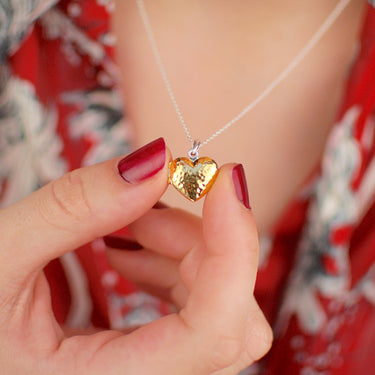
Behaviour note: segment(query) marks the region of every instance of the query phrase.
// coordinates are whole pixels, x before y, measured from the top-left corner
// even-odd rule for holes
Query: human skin
[[[206,199],[202,221],[183,211],[151,209],[165,192],[167,181],[167,165],[170,160],[170,152],[158,146],[155,158],[142,154],[122,162],[117,158],[94,166],[76,170],[51,183],[24,199],[0,211],[0,372],[9,375],[32,375],[69,374],[76,375],[161,374],[233,375],[266,353],[271,344],[272,333],[252,294],[256,275],[258,256],[257,232],[251,211],[243,204],[231,174],[238,166],[228,164],[222,167],[216,182]],[[176,265],[181,264],[180,270],[169,277],[176,289],[171,300],[181,307],[179,311],[139,328],[128,334],[113,330],[68,337],[57,323],[52,312],[49,286],[42,270],[49,261],[99,237],[109,234],[133,222],[137,240],[146,248],[141,254],[154,254],[153,261],[161,253],[165,267],[176,270]],[[140,262],[138,271],[147,277],[146,271],[149,261]],[[172,230],[173,236],[159,236],[167,230]],[[112,249],[108,257],[115,259],[117,250]],[[148,277],[149,286],[153,284],[152,278]],[[181,240],[177,243],[174,236]]]
[[[318,0],[314,1],[286,0],[219,1],[215,0],[144,0],[156,41],[168,76],[180,108],[193,137],[203,141],[236,115],[265,89],[295,57],[337,4],[339,0]],[[329,130],[334,121],[343,91],[345,78],[352,60],[363,14],[365,0],[353,0],[332,28],[290,76],[262,102],[236,124],[201,149],[200,156],[210,156],[220,164],[235,161],[243,162],[249,181],[249,189],[258,229],[261,235],[269,233],[293,195],[310,174],[321,157]],[[123,90],[127,115],[134,125],[138,142],[142,143],[158,136],[165,136],[174,156],[186,156],[190,145],[180,124],[165,88],[134,1],[118,0],[114,14],[114,28],[117,39],[118,60],[123,80]],[[192,204],[170,188],[163,200],[172,206],[180,207],[200,214],[201,204]]]

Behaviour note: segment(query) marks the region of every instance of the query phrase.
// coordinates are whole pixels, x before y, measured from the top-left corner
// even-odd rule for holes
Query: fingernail
[[[239,164],[233,168],[232,173],[232,177],[236,194],[241,203],[248,209],[251,209],[249,199],[247,184],[244,169],[242,164]]]
[[[118,163],[118,170],[121,177],[129,183],[137,183],[153,176],[164,167],[166,156],[166,148],[164,138],[159,138],[144,146],[132,153],[128,155]]]
[[[159,201],[152,207],[155,209],[165,209],[170,207],[168,206],[162,202],[160,201]]]
[[[132,251],[136,251],[141,250],[144,248],[139,243],[133,240],[120,237],[112,236],[104,236],[103,239],[105,245],[111,248],[125,250]]]

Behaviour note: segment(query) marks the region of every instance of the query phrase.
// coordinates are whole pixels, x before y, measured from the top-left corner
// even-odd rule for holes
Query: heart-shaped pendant
[[[210,189],[216,179],[218,172],[218,167],[215,161],[207,157],[202,157],[194,161],[184,157],[179,157],[169,163],[169,183],[173,185],[181,194],[191,201],[196,201],[203,197]]]

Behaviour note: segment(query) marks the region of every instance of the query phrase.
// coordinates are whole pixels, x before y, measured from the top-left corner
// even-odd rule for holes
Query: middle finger
[[[127,251],[123,249],[115,249],[107,246],[107,258],[112,267],[123,276],[135,283],[142,289],[151,294],[173,303],[180,308],[185,304],[188,294],[186,288],[182,283],[179,274],[179,261],[163,256],[146,249],[138,251]]]
[[[194,215],[180,209],[172,208],[165,208],[161,209],[153,209],[149,211],[143,216],[128,226],[128,227],[136,239],[143,247],[151,249],[160,254],[171,258],[181,260],[196,243],[202,239],[201,219]]]

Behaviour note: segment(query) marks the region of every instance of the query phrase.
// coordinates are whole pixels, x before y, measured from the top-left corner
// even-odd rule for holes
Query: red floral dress
[[[347,83],[347,93],[331,131],[321,163],[314,176],[304,185],[283,215],[272,236],[261,239],[262,254],[255,294],[259,303],[274,328],[275,344],[265,359],[246,370],[242,374],[358,375],[374,373],[375,335],[375,86],[375,2],[369,1],[359,51]],[[95,163],[130,151],[132,135],[117,86],[118,78],[112,52],[115,40],[109,29],[109,16],[113,8],[112,0],[0,0],[0,206],[6,206],[22,198],[49,181],[74,168]],[[95,242],[50,263],[45,271],[51,285],[54,312],[58,321],[74,328],[93,326],[117,328],[145,323],[169,312],[169,305],[138,290],[129,282],[124,280],[107,265],[101,243]]]

